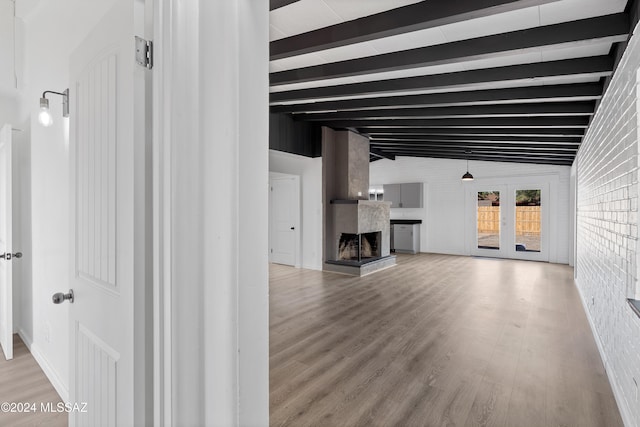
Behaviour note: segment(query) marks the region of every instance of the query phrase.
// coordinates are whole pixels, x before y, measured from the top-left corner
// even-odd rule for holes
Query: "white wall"
[[[11,0],[0,0],[0,89],[16,88],[15,57],[14,17],[14,2]]]
[[[300,176],[301,184],[301,196],[302,218],[301,223],[302,233],[302,268],[318,270],[322,270],[322,157],[311,158],[273,150],[269,150],[269,171],[274,172]]]
[[[408,182],[424,182],[424,209],[391,208],[391,219],[422,219],[421,231],[421,251],[459,255],[470,255],[466,244],[469,231],[465,227],[468,217],[465,205],[465,189],[469,184],[462,182],[460,178],[467,168],[466,162],[461,160],[402,157],[397,157],[395,161],[385,159],[370,163],[370,181],[372,185],[377,185]],[[476,183],[482,180],[498,179],[507,184],[516,177],[539,176],[553,176],[558,178],[557,188],[551,188],[551,192],[557,194],[557,229],[564,231],[550,236],[551,245],[555,244],[557,256],[552,262],[569,263],[569,185],[570,167],[562,166],[471,161],[468,168],[476,179]]]
[[[638,113],[639,106],[638,73],[640,66],[640,39],[637,28],[593,119],[576,158],[577,174],[577,231],[576,282],[604,362],[615,396],[626,426],[640,426],[640,402],[638,397],[640,381],[640,319],[627,304],[627,298],[640,298],[640,288],[638,284],[638,195],[638,156],[639,152]]]
[[[32,285],[30,298],[23,296],[23,313],[20,332],[45,372],[63,398],[67,398],[68,384],[68,304],[54,305],[51,301],[51,294],[69,289],[68,224],[68,119],[62,119],[62,99],[56,95],[49,98],[55,124],[49,128],[42,128],[37,121],[40,96],[44,90],[62,91],[69,86],[68,70],[70,53],[113,4],[111,0],[67,0],[56,2],[40,2],[35,9],[30,9],[25,24],[25,81],[20,95],[24,113],[31,118],[29,124],[30,134],[32,249]]]

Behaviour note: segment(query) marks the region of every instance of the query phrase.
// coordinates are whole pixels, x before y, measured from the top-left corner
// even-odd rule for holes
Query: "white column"
[[[155,223],[156,252],[157,364],[156,425],[268,426],[268,31],[268,2],[247,0],[197,1],[158,0],[156,24],[156,92],[159,98],[156,114],[155,187],[155,205],[158,210]]]

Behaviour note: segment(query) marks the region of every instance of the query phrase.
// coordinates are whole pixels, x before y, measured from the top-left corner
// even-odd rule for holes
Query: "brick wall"
[[[577,237],[576,282],[601,351],[612,387],[625,422],[629,426],[640,426],[640,406],[634,379],[640,384],[640,320],[627,304],[626,298],[638,296],[637,284],[638,230],[638,88],[637,72],[640,67],[640,38],[636,35],[632,39],[594,117],[577,157]]]

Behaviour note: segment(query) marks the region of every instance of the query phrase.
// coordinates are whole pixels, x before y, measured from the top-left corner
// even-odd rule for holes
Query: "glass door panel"
[[[515,192],[515,248],[516,252],[541,252],[542,215],[541,189],[517,189]]]
[[[490,191],[477,191],[477,249],[500,250],[501,223],[500,198],[500,191],[494,190]]]

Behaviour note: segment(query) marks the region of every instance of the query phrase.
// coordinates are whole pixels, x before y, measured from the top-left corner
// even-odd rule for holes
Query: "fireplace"
[[[337,261],[355,261],[359,262],[381,258],[381,231],[368,233],[358,234],[341,233],[338,243]]]
[[[369,143],[368,138],[350,131],[336,131],[323,127],[322,134],[323,202],[324,206],[323,227],[324,240],[323,249],[323,270],[358,276],[363,276],[396,265],[396,259],[390,252],[390,201],[368,200],[369,182]]]

